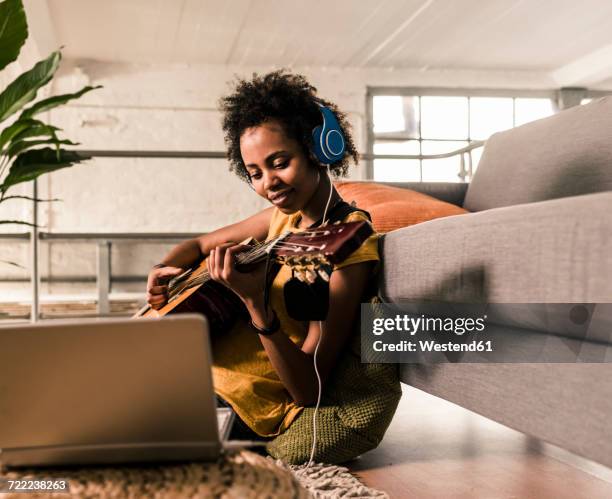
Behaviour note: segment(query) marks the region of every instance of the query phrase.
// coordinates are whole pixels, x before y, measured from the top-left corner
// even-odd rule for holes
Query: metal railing
[[[39,240],[54,241],[83,240],[97,243],[96,259],[97,309],[98,315],[108,315],[110,311],[109,295],[112,282],[111,248],[114,241],[135,241],[147,243],[176,242],[196,237],[202,233],[69,233],[41,232],[36,225],[30,232],[16,233],[0,233],[0,240],[29,240],[31,244],[31,271],[30,280],[32,288],[32,302],[30,318],[33,323],[40,319],[39,286],[41,281],[39,269]],[[224,159],[227,155],[223,152],[211,151],[137,151],[117,150],[113,151],[93,150],[81,150],[77,152],[93,157],[132,158],[163,158],[184,159],[189,158],[212,159]],[[359,158],[368,161],[379,159],[416,160],[441,159],[459,155],[460,161],[459,177],[464,182],[473,175],[472,150],[484,146],[484,141],[473,141],[466,146],[450,152],[432,155],[397,155],[363,154]],[[33,224],[38,224],[37,203],[33,201]],[[37,198],[37,181],[33,180],[33,198]]]

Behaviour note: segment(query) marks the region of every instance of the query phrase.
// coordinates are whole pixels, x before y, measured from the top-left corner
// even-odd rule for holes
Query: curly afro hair
[[[351,133],[351,128],[344,114],[332,103],[317,97],[315,88],[301,75],[288,73],[284,70],[278,70],[261,76],[255,73],[250,81],[239,79],[233,93],[221,99],[220,108],[223,114],[222,126],[227,147],[231,170],[244,180],[249,181],[249,177],[240,153],[240,138],[246,129],[274,120],[280,123],[288,137],[297,141],[313,164],[319,164],[311,149],[312,145],[312,130],[317,126],[322,124],[322,115],[317,105],[318,102],[330,108],[337,118],[345,137],[346,153],[343,159],[331,165],[330,170],[336,176],[345,176],[348,169],[350,157],[357,164],[358,156]]]

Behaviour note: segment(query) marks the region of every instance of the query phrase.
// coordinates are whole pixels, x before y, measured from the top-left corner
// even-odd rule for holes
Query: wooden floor
[[[367,485],[387,492],[392,498],[443,499],[513,498],[528,499],[587,499],[612,498],[612,470],[587,462],[561,450],[541,443],[520,433],[445,401],[403,384],[404,393],[397,412],[384,440],[378,448],[350,463],[349,468]],[[95,313],[95,304],[88,304],[77,307],[52,304],[43,310],[49,316],[88,312]],[[5,311],[12,317],[27,316],[28,308],[4,310],[0,307],[0,312]]]
[[[39,304],[40,310],[41,318],[65,318],[88,317],[98,317],[97,304],[95,300],[85,298],[81,300],[75,299],[71,301],[59,299],[55,300],[50,296]],[[21,302],[0,302],[0,319],[5,320],[15,320],[20,319],[29,320],[31,309],[31,303],[27,301]],[[119,317],[129,317],[138,311],[142,304],[142,300],[123,300],[109,300],[110,312]]]
[[[443,499],[460,498],[526,498],[541,499],[612,498],[612,471],[531,438],[453,404],[406,386],[396,415],[380,447],[350,463],[349,467],[366,485],[385,491],[393,498]],[[578,468],[592,467],[599,477]],[[551,449],[555,450],[557,457],[551,457]]]

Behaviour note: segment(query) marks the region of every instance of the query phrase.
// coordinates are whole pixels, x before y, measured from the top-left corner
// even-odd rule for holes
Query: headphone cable
[[[310,457],[306,467],[309,468],[312,464],[316,447],[317,439],[317,416],[322,394],[322,383],[317,364],[317,355],[322,336],[323,336],[323,321],[319,321],[320,331],[313,358],[314,368],[318,383],[318,395],[314,413],[313,416],[313,440]],[[330,175],[330,165],[327,164],[326,174],[330,185],[329,194],[322,219],[321,225],[323,226],[327,224],[326,216],[331,201],[333,190],[333,186]]]

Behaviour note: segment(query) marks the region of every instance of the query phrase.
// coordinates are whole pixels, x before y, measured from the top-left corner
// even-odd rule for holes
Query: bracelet
[[[155,265],[152,267],[152,271],[154,269],[161,268],[166,266],[168,265],[161,263],[159,263]]]
[[[269,336],[279,331],[281,327],[280,321],[274,312],[274,318],[270,326],[261,328],[263,327],[257,326],[251,319],[250,326],[257,331],[258,334],[265,336]]]

